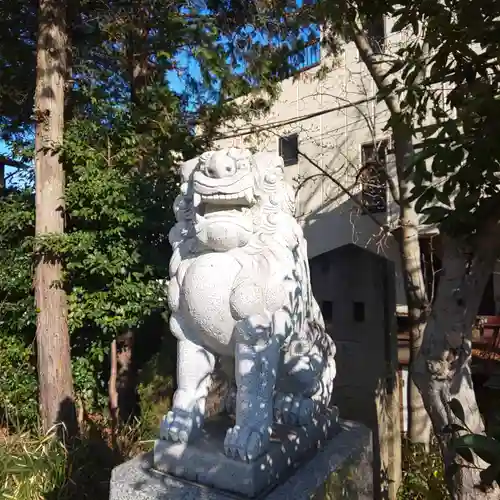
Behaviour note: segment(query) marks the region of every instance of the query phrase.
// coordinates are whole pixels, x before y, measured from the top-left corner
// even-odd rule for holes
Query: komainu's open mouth
[[[210,216],[210,214],[216,214],[226,213],[229,215],[235,215],[238,213],[244,214],[251,208],[254,203],[253,191],[249,189],[242,193],[228,194],[221,193],[207,194],[202,195],[195,193],[194,197],[195,205],[198,209],[199,214],[203,216]]]

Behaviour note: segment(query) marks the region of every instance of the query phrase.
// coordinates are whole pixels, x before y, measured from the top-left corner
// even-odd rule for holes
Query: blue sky
[[[182,69],[188,75],[198,81],[201,81],[201,70],[196,58],[191,55],[188,50],[183,50],[176,58],[177,67]],[[166,73],[169,87],[175,92],[181,94],[185,88],[185,84],[183,80],[179,75],[179,71],[170,71]],[[254,41],[264,44],[279,44],[281,40],[275,39],[271,40],[265,35],[255,32],[249,27],[248,31],[252,36]],[[311,33],[317,35],[319,31],[316,25],[311,25],[309,29],[303,29],[304,36],[300,38],[308,39]],[[245,71],[245,66],[242,61],[234,68],[234,72],[240,74]],[[299,7],[302,5],[303,0],[296,0]],[[221,43],[224,44],[225,40],[221,40]],[[194,98],[192,104],[194,106]]]
[[[199,65],[194,57],[190,54],[188,50],[183,50],[176,58],[178,67],[182,68],[193,78],[200,81],[201,77],[201,73]],[[167,80],[170,87],[175,93],[183,93],[185,86],[183,80],[179,76],[177,71],[171,71],[167,73]],[[279,44],[280,40],[276,38],[271,40],[264,34],[257,32],[249,25],[244,31],[251,35],[253,40],[262,44]],[[311,25],[309,29],[303,29],[305,39],[309,37],[311,33],[318,35],[319,30],[317,25]],[[209,11],[203,8],[203,0],[194,0],[193,4],[198,5],[200,10],[198,12],[203,15],[208,15]],[[295,0],[296,8],[300,8],[305,4],[311,4],[316,0]],[[235,73],[241,74],[246,70],[244,65],[241,61],[236,68],[234,68]],[[228,40],[221,37],[220,42],[222,45]],[[292,10],[292,6],[288,9]]]
[[[0,155],[8,156],[10,152],[9,151],[7,147],[3,141],[0,141]],[[15,170],[7,166],[5,169],[5,175],[7,176]]]
[[[188,49],[180,52],[177,58],[177,66],[182,69],[185,74],[198,81],[201,81],[201,72],[199,64],[194,57],[190,54]],[[178,71],[169,71],[167,74],[167,81],[170,88],[177,93],[182,94],[185,89],[185,83],[182,77],[179,77]],[[270,43],[279,43],[279,40],[273,40],[269,41],[268,37],[255,32],[253,38],[263,44]],[[0,141],[0,154],[9,154],[8,149],[3,141]],[[192,101],[187,105],[193,112],[197,102],[194,95]],[[235,69],[235,72],[240,73],[244,72],[245,68],[243,64],[239,64]],[[300,8],[306,0],[296,0],[296,5]],[[14,170],[8,166],[5,173],[8,175]],[[311,31],[318,32],[317,26],[311,26]],[[304,30],[304,34],[307,36],[309,30]],[[249,27],[250,33],[253,29]],[[224,43],[223,39],[220,43]]]

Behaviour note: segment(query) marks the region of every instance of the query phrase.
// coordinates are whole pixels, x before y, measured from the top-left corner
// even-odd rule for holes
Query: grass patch
[[[86,422],[80,436],[70,443],[63,443],[52,438],[52,434],[43,437],[32,432],[21,432],[9,433],[4,430],[0,435],[0,498],[16,500],[109,500],[109,482],[112,469],[124,461],[152,447],[152,441],[142,439],[143,428],[140,422],[122,426],[113,437],[108,421],[101,418],[89,418]]]
[[[44,499],[55,489],[62,486],[66,481],[66,473],[68,458],[67,452],[61,443],[53,440],[48,436],[44,438],[33,437],[28,433],[10,435],[5,432],[0,438],[0,492],[2,499],[33,500]]]

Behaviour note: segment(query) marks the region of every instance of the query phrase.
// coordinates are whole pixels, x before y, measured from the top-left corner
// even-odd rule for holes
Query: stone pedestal
[[[338,420],[338,410],[334,408],[314,418],[313,426],[305,427],[292,427],[275,424],[269,450],[255,461],[248,463],[240,460],[227,457],[224,453],[223,443],[227,429],[235,425],[234,420],[227,414],[217,415],[207,420],[204,426],[203,435],[196,441],[189,445],[162,440],[155,441],[153,469],[203,485],[253,498],[290,476],[299,465],[312,456],[329,440],[340,431]]]
[[[209,425],[206,436],[197,446],[197,452],[188,445],[182,453],[179,444],[157,443],[154,453],[144,454],[113,469],[110,491],[110,500],[222,500],[239,499],[293,500],[325,499],[373,500],[372,452],[371,431],[361,424],[348,421],[339,421],[331,438],[321,439],[320,434],[313,436],[299,430],[275,436],[282,441],[273,443],[273,449],[260,460],[252,465],[220,457],[220,441],[216,440],[218,424]],[[312,456],[305,449],[302,439],[311,442],[319,438],[319,450],[314,449]],[[210,442],[216,447],[213,451],[209,449]],[[181,474],[184,478],[176,477],[172,473]],[[216,483],[219,487],[207,486]]]

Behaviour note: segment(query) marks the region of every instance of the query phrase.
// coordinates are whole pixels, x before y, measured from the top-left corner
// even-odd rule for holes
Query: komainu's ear
[[[200,162],[200,156],[191,159],[181,164],[180,168],[181,182],[188,182],[191,178],[192,174],[197,167]]]

